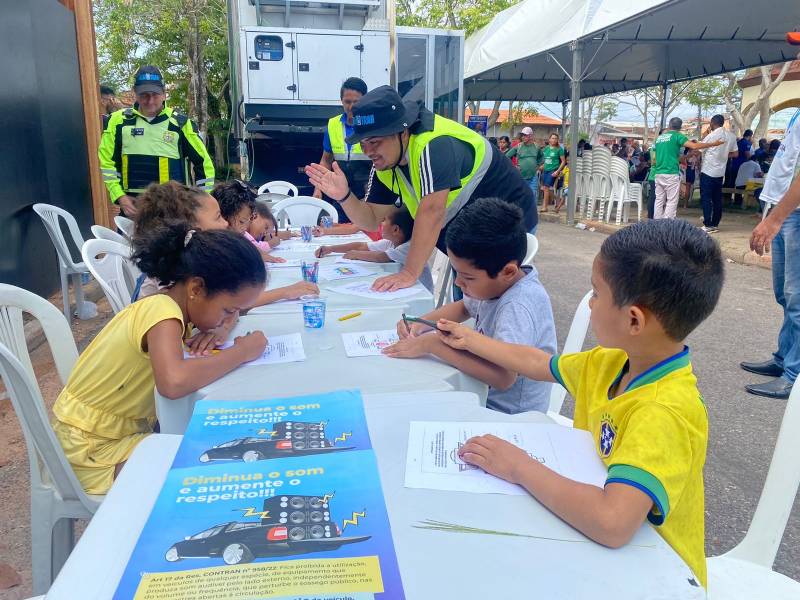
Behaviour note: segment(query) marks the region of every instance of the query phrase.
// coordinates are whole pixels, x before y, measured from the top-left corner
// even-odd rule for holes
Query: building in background
[[[486,133],[486,137],[493,137],[508,136],[513,139],[525,127],[531,127],[535,139],[538,145],[544,145],[551,134],[555,133],[560,135],[561,131],[561,120],[543,115],[525,116],[520,123],[515,123],[509,131],[508,122],[508,110],[504,109],[499,111],[499,117],[493,125],[488,126]],[[491,109],[479,109],[479,115],[488,117],[492,113]],[[465,111],[465,124],[468,123],[471,113],[468,107]]]

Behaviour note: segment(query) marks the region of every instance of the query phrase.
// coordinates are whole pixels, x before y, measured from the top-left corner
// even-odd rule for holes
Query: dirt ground
[[[24,600],[32,595],[31,585],[29,465],[24,437],[9,397],[0,381],[0,506],[2,510],[0,521],[0,600]],[[97,286],[93,282],[85,288],[88,298],[97,302],[98,315],[90,320],[82,321],[72,318],[72,330],[80,353],[104,325],[113,317],[113,312]],[[32,352],[31,358],[35,373],[46,405],[50,410],[62,387],[48,346],[45,342]],[[61,307],[61,298],[59,293],[50,300]],[[79,524],[78,533],[83,527]]]

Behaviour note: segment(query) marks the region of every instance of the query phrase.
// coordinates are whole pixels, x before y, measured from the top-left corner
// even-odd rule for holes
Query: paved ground
[[[738,361],[767,359],[773,350],[782,315],[772,296],[770,270],[728,263],[725,284],[720,303],[715,312],[690,336],[688,343],[692,351],[694,368],[709,411],[710,437],[705,473],[706,495],[706,555],[717,555],[730,549],[742,539],[749,525],[765,479],[786,402],[758,398],[745,393],[743,387],[747,383],[764,379],[748,374],[738,368]],[[549,223],[542,223],[537,233],[541,247],[535,262],[552,300],[560,346],[565,339],[574,310],[582,296],[590,289],[589,277],[592,260],[606,235],[598,232],[581,231]],[[800,502],[796,501],[775,564],[775,569],[800,581]],[[562,413],[571,417],[573,408],[569,398]],[[590,334],[585,347],[595,343]]]
[[[748,396],[742,386],[755,379],[737,368],[738,361],[766,359],[772,351],[782,314],[772,299],[770,273],[767,269],[728,263],[727,280],[718,309],[689,339],[701,388],[709,410],[710,422],[710,441],[706,472],[707,554],[714,555],[727,551],[743,538],[755,508],[772,454],[779,425],[786,403]],[[4,562],[20,575],[21,584],[0,593],[0,600],[20,600],[30,595],[28,462],[21,433],[12,408],[0,388],[0,561],[0,588],[5,574]],[[545,221],[539,228],[540,248],[536,263],[552,299],[560,345],[564,342],[577,303],[588,290],[591,262],[606,235],[599,232],[582,231]],[[800,506],[796,503],[777,558],[776,569],[800,581]],[[51,405],[61,387],[45,345],[33,355],[34,367],[47,404]],[[73,322],[76,339],[81,350],[111,315],[108,305],[103,299],[99,304],[101,315],[89,322]],[[572,405],[568,398],[563,413],[571,417]],[[590,333],[586,347],[595,343]]]

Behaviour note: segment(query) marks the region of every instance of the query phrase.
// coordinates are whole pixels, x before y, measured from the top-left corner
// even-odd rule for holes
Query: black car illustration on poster
[[[240,438],[222,443],[204,452],[199,458],[200,462],[206,462],[220,460],[240,460],[246,462],[251,462],[267,459],[328,453],[352,449],[352,447],[336,447],[335,442],[325,439],[325,428],[324,423],[314,423],[291,421],[274,423],[270,438],[254,437]]]
[[[221,557],[226,564],[232,565],[251,562],[256,558],[298,555],[335,550],[344,545],[366,541],[371,536],[342,537],[338,525],[331,520],[328,497],[312,496],[282,496],[265,500],[263,517],[260,521],[244,522],[233,521],[216,525],[173,544],[166,552],[165,559],[171,563],[188,558],[200,558]]]

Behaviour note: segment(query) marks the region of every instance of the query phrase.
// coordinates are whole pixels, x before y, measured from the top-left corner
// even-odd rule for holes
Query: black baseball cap
[[[395,89],[387,85],[374,89],[360,98],[353,108],[353,134],[347,137],[346,142],[351,145],[358,143],[365,138],[386,136],[398,133],[411,126],[418,120],[420,108],[416,101],[404,101]]]
[[[150,65],[146,65],[139,68],[134,77],[134,92],[138,94],[147,92],[158,93],[164,93],[164,85],[163,78],[160,71],[157,67]]]

